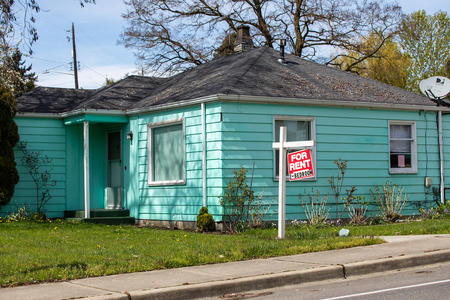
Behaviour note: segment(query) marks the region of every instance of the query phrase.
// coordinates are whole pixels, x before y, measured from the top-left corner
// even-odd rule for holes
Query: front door
[[[106,209],[122,209],[122,173],[121,150],[121,137],[120,130],[116,132],[108,132],[108,140],[107,181],[106,196],[105,194],[106,202]]]

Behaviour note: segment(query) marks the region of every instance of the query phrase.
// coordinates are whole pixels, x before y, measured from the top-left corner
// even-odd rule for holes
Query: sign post
[[[282,240],[285,236],[285,199],[286,187],[285,189],[286,184],[285,180],[286,156],[286,148],[283,146],[286,142],[286,127],[280,127],[280,139],[279,144],[280,142],[279,153],[279,187],[278,192],[279,196],[278,207],[278,238]]]
[[[285,204],[286,182],[286,149],[296,149],[301,148],[310,147],[314,146],[314,141],[298,141],[286,142],[286,127],[282,126],[280,129],[280,138],[279,142],[273,143],[272,148],[279,150],[279,171],[278,206],[278,239],[285,239]],[[312,162],[311,165],[312,168]]]

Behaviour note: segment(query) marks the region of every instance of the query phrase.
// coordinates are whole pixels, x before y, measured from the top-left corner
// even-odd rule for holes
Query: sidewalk
[[[54,283],[43,284],[0,289],[0,299],[76,299],[81,298],[96,299],[186,299],[219,295],[273,287],[298,283],[341,278],[352,276],[385,271],[441,262],[450,261],[450,235],[424,235],[420,236],[402,236],[382,237],[387,243],[378,245],[271,258],[211,265],[200,266],[98,277]]]

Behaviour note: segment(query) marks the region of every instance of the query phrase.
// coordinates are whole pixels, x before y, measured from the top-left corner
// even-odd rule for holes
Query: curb
[[[398,257],[391,257],[369,261],[332,266],[322,267],[308,270],[294,271],[232,279],[214,282],[210,282],[148,290],[134,291],[122,293],[113,293],[106,295],[83,298],[90,300],[137,300],[150,299],[154,300],[179,299],[193,299],[197,298],[218,296],[226,294],[265,289],[303,283],[335,279],[342,279],[347,277],[387,271],[443,262],[450,261],[450,249],[438,250],[418,255],[406,255]]]

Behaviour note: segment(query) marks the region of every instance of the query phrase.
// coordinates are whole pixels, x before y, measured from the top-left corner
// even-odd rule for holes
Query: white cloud
[[[88,67],[81,65],[81,69],[78,73],[79,83],[80,88],[89,89],[93,89],[98,88],[104,85],[106,77],[117,81],[123,78],[127,74],[129,75],[138,73],[134,65],[118,64],[116,65],[107,65],[92,67]],[[52,73],[39,75],[39,79],[36,85],[42,86],[53,87],[74,88],[74,77],[67,72],[62,73]]]

